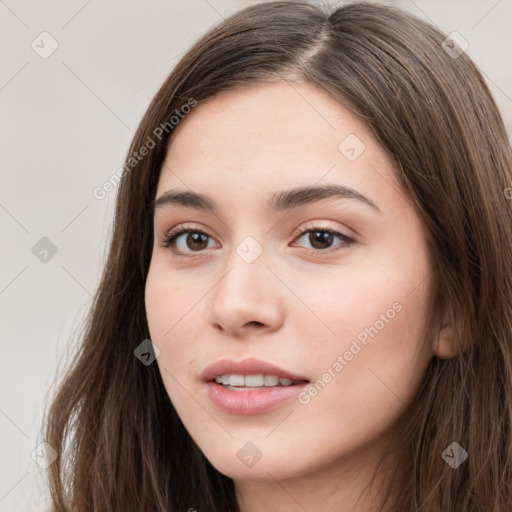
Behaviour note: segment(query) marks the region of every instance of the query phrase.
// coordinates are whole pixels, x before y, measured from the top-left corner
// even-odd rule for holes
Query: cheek
[[[145,292],[146,313],[151,340],[160,350],[160,355],[157,360],[163,380],[169,395],[174,395],[179,388],[179,384],[191,378],[191,368],[194,362],[194,353],[196,341],[200,338],[201,327],[198,322],[198,318],[206,313],[205,302],[200,300],[202,294],[199,289],[199,285],[192,280],[182,281],[174,273],[152,266],[148,274]]]
[[[317,299],[315,307],[324,322],[334,333],[324,338],[322,344],[309,354],[310,365],[317,379],[301,402],[311,418],[317,417],[327,431],[339,428],[349,438],[361,441],[363,436],[368,441],[384,429],[391,426],[411,401],[424,376],[426,367],[432,355],[430,347],[424,340],[426,325],[425,313],[427,294],[427,265],[416,257],[407,264],[395,265],[381,261],[367,265],[365,269],[355,273],[347,272],[343,279],[332,281],[332,292]],[[308,332],[307,323],[303,323],[303,333]],[[314,332],[310,327],[309,332],[312,337]]]
[[[223,449],[215,444],[226,441],[222,436],[225,432],[217,422],[212,422],[210,415],[206,414],[204,406],[197,398],[200,391],[200,384],[197,378],[198,363],[197,358],[202,352],[198,343],[204,330],[204,325],[199,325],[198,319],[207,314],[206,301],[200,299],[205,293],[199,288],[204,281],[191,279],[182,279],[174,273],[153,266],[150,270],[147,278],[145,294],[146,310],[151,339],[160,348],[160,354],[156,361],[168,396],[183,423],[196,442],[203,447],[204,439],[208,439],[208,448],[215,453]]]
[[[193,333],[194,323],[194,318],[197,318],[197,311],[204,307],[204,303],[200,300],[204,292],[201,286],[201,280],[190,278],[171,271],[166,265],[157,261],[150,266],[145,289],[145,300],[146,314],[153,341],[159,340],[168,345],[178,332],[186,327],[189,333]]]

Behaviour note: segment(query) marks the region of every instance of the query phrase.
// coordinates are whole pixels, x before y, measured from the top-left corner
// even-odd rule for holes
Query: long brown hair
[[[153,244],[153,202],[168,140],[172,135],[171,116],[193,102],[202,103],[218,91],[252,83],[286,79],[291,76],[314,84],[362,118],[396,163],[397,176],[414,201],[425,228],[431,268],[430,326],[448,311],[456,327],[460,353],[448,360],[433,357],[415,400],[402,444],[406,453],[401,464],[409,477],[393,509],[402,512],[466,511],[511,512],[512,506],[512,200],[507,198],[512,182],[512,159],[506,131],[496,105],[480,73],[467,55],[451,53],[443,42],[447,36],[425,22],[395,8],[366,3],[353,3],[330,9],[296,1],[263,3],[241,10],[211,29],[183,56],[152,101],[133,138],[118,191],[114,227],[108,259],[85,326],[74,362],[67,371],[45,416],[44,439],[60,453],[48,471],[55,511],[169,511],[188,510],[228,512],[238,511],[233,480],[217,471],[206,459],[183,426],[168,397],[156,364],[145,366],[134,355],[134,349],[150,336],[145,313],[144,290]],[[470,455],[456,470],[442,459],[442,452],[455,441]],[[134,157],[144,145],[152,147],[144,157]]]

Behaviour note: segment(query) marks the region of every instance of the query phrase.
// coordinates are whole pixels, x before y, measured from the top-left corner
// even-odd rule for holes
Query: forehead
[[[194,108],[176,128],[170,140],[169,150],[176,154],[181,150],[215,150],[220,147],[230,146],[239,152],[226,154],[224,158],[235,158],[250,150],[256,153],[258,144],[264,143],[266,148],[271,147],[277,150],[276,157],[288,149],[292,149],[296,152],[306,144],[306,148],[317,151],[329,151],[337,148],[336,142],[340,135],[339,131],[348,125],[363,138],[368,138],[369,132],[366,125],[326,93],[313,85],[305,82],[279,82],[247,85],[220,92]]]
[[[161,173],[157,194],[170,188],[191,188],[198,192],[212,190],[214,194],[251,192],[266,195],[280,188],[336,182],[359,190],[366,195],[381,195],[383,187],[395,183],[388,194],[397,193],[400,188],[394,176],[393,162],[376,140],[367,126],[355,115],[319,88],[304,82],[279,82],[275,83],[250,85],[222,91],[194,108],[175,128],[169,141],[168,153]]]

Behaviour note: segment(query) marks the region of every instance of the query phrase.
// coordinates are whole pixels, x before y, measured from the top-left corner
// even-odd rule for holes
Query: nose
[[[284,306],[283,285],[267,267],[270,263],[264,252],[252,262],[245,259],[234,249],[226,263],[223,274],[211,295],[212,304],[210,312],[210,325],[219,330],[228,332],[234,336],[243,337],[244,333],[255,332],[271,332],[277,330],[282,325],[284,316]]]

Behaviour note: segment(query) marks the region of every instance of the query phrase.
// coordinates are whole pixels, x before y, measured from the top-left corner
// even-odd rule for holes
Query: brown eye
[[[202,233],[198,232],[193,232],[188,234],[185,238],[185,243],[188,248],[192,250],[200,250],[206,248],[208,240],[208,236]]]
[[[315,249],[325,249],[330,247],[334,239],[334,237],[332,233],[325,231],[311,231],[309,234],[309,240],[308,240]]]
[[[194,253],[198,253],[208,248],[212,247],[209,243],[211,240],[213,243],[213,238],[201,231],[192,229],[179,229],[179,231],[170,232],[163,241],[163,246],[170,248],[173,253],[184,256],[191,255]]]
[[[332,252],[349,246],[356,241],[338,231],[329,228],[314,227],[301,232],[296,239],[297,240],[305,239],[310,245],[311,250],[315,251]],[[340,240],[340,243],[335,244],[336,239]]]

